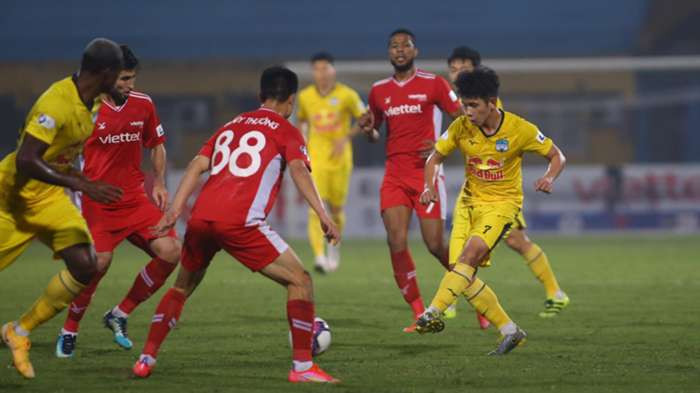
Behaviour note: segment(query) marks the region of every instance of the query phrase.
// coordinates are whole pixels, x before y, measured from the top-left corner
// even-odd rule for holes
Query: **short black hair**
[[[136,70],[140,64],[138,59],[130,48],[127,45],[123,44],[120,47],[123,53],[124,65],[123,69],[130,71]]]
[[[460,46],[455,48],[454,48],[447,60],[448,65],[452,63],[455,60],[470,60],[474,67],[481,65],[481,57],[480,53],[476,50],[467,46]]]
[[[326,61],[331,64],[335,63],[334,62],[334,58],[330,53],[325,51],[321,51],[321,52],[316,53],[309,59],[312,64],[318,61]]]
[[[475,68],[473,72],[460,72],[455,83],[459,96],[463,98],[480,98],[486,100],[493,97],[498,97],[500,82],[497,74],[490,68],[484,66],[480,66]]]
[[[416,45],[416,38],[413,32],[408,29],[404,28],[398,28],[390,33],[389,38],[389,43],[393,37],[399,34],[404,34],[409,36],[414,45]]]
[[[121,48],[114,41],[104,38],[96,38],[87,45],[83,53],[80,70],[88,72],[97,73],[109,69],[109,70],[122,69],[123,65],[123,56]]]
[[[261,75],[260,84],[260,98],[261,102],[271,99],[281,102],[287,100],[291,95],[296,93],[298,89],[298,78],[296,74],[287,68],[280,66],[274,66],[265,69]]]

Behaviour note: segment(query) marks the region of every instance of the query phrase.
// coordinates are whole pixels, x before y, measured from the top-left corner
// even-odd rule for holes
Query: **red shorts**
[[[191,218],[188,223],[184,241],[181,263],[184,268],[192,272],[201,270],[207,267],[217,252],[223,249],[252,271],[259,271],[277,259],[288,247],[287,243],[265,223],[255,226],[243,226],[227,223],[203,220],[195,218]]]
[[[380,190],[380,208],[382,212],[389,208],[397,206],[406,206],[415,210],[416,214],[419,218],[423,218],[440,219],[445,220],[446,214],[446,194],[444,180],[444,175],[440,174],[436,182],[439,197],[438,201],[430,205],[425,205],[421,204],[419,198],[424,189],[423,170],[416,170],[409,173],[404,173],[386,172]]]
[[[87,197],[83,196],[81,205],[82,213],[87,223],[94,241],[96,252],[111,252],[125,239],[152,255],[149,245],[156,237],[150,233],[150,227],[156,225],[163,216],[163,212],[149,200],[147,196],[144,194],[137,197],[126,206],[113,207],[95,202]],[[166,236],[176,237],[175,231],[171,230]]]

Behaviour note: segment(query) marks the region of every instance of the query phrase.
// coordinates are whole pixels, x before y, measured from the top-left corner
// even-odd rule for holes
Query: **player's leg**
[[[438,290],[430,306],[417,323],[419,333],[432,332],[440,332],[444,327],[444,323],[440,320],[440,316],[459,294],[463,294],[469,303],[478,311],[495,324],[505,338],[495,353],[504,354],[510,351],[525,337],[525,333],[510,319],[501,306],[494,292],[482,281],[476,275],[477,269],[485,258],[511,226],[515,213],[509,209],[495,209],[490,207],[481,211],[473,212],[473,226],[467,243],[452,270],[444,275]]]
[[[287,289],[287,316],[292,339],[293,355],[292,353],[293,365],[288,377],[289,382],[327,382],[334,383],[339,381],[328,374],[314,364],[312,357],[312,341],[314,317],[313,288],[311,276],[304,269],[300,260],[291,248],[287,248],[271,263],[260,270],[262,274],[283,286]]]
[[[336,175],[331,178],[331,185],[327,201],[330,214],[342,235],[345,225],[346,219],[344,208],[346,202],[352,170],[351,166],[345,167],[338,170]],[[334,271],[338,268],[340,261],[340,244],[335,245],[331,244],[327,244],[327,259],[329,270]]]
[[[29,343],[28,336],[30,332],[59,313],[86,287],[97,272],[96,256],[86,224],[76,208],[62,192],[58,197],[49,199],[28,211],[25,217],[27,224],[38,227],[38,237],[53,249],[55,253],[64,260],[67,268],[52,277],[43,293],[28,310],[19,319],[16,323],[11,322],[3,326],[3,337],[12,350],[15,366],[25,377],[31,378],[35,375],[28,356]]]
[[[321,273],[325,273],[329,270],[327,260],[325,249],[325,241],[324,234],[321,228],[319,217],[310,207],[308,210],[308,224],[307,228],[309,241],[312,252],[314,256],[314,267],[317,272]],[[311,172],[312,177],[321,197],[322,201],[326,201],[328,197],[328,190],[330,186],[330,180],[333,176],[328,176],[328,171],[318,168]]]
[[[521,255],[527,264],[533,274],[543,285],[546,293],[545,308],[539,315],[544,318],[556,316],[570,301],[567,295],[561,289],[551,267],[547,256],[542,249],[527,236],[524,226],[519,224],[520,228],[512,228],[506,240],[506,244],[512,249]]]
[[[70,305],[64,325],[59,334],[56,344],[56,356],[60,358],[67,358],[73,356],[77,341],[77,337],[79,330],[79,325],[93,297],[99,283],[111,264],[113,252],[96,252],[97,266],[97,272],[87,286],[82,290],[78,296],[74,298]]]
[[[134,343],[129,339],[127,330],[128,318],[135,308],[159,290],[176,267],[179,260],[182,248],[173,231],[169,236],[149,240],[148,235],[140,232],[130,236],[129,241],[145,250],[153,257],[145,267],[137,275],[132,286],[120,303],[105,313],[103,317],[104,325],[112,331],[114,342],[124,349],[131,349]]]
[[[165,293],[157,307],[150,327],[146,342],[139,358],[132,370],[135,376],[144,378],[150,375],[155,364],[160,347],[167,336],[179,319],[187,298],[191,295],[203,278],[209,264],[220,248],[212,229],[212,223],[199,220],[190,220],[182,248],[182,254],[181,267],[178,273],[174,286]]]

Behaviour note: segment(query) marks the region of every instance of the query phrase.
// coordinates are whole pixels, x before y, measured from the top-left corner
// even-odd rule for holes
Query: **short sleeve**
[[[287,131],[287,138],[285,138],[285,144],[282,153],[286,162],[290,162],[298,159],[302,160],[310,171],[311,167],[305,142],[301,133],[297,128],[290,125]]]
[[[547,137],[534,125],[530,123],[527,123],[523,128],[522,134],[524,138],[522,150],[528,152],[533,152],[543,156],[547,156],[553,145],[553,141]]]
[[[350,112],[355,119],[359,118],[366,111],[365,106],[358,93],[354,90],[348,88],[349,94],[349,101],[348,103]]]
[[[369,108],[373,115],[374,119],[374,128],[378,130],[381,125],[383,121],[383,112],[377,103],[376,90],[374,86],[370,91],[368,100]]]
[[[37,101],[32,111],[33,115],[28,120],[24,127],[25,132],[50,145],[54,140],[58,132],[63,126],[65,122],[66,105],[56,96],[47,93],[41,96]]]
[[[143,146],[147,148],[152,148],[165,142],[165,134],[154,104],[149,101],[148,110],[148,117],[144,125],[144,131]]]
[[[214,151],[215,142],[220,133],[221,132],[217,132],[209,138],[204,144],[201,148],[198,153],[198,155],[204,156],[211,159]]]
[[[301,122],[303,122],[307,121],[309,116],[307,112],[306,106],[304,105],[305,99],[303,94],[299,95],[298,103],[298,107],[296,115],[297,120]]]
[[[462,123],[462,117],[461,117],[454,120],[448,128],[441,136],[436,142],[435,146],[435,150],[443,156],[447,156],[458,147],[458,138],[461,133],[463,128]]]
[[[435,103],[444,111],[448,113],[454,113],[460,111],[461,107],[457,96],[451,88],[446,80],[440,76],[436,76],[435,81]]]

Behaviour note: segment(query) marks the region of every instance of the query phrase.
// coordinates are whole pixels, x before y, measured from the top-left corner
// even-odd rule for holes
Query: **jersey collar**
[[[484,131],[481,126],[478,126],[479,129],[486,138],[489,138],[495,136],[500,130],[501,129],[505,119],[505,113],[502,109],[498,108],[498,110],[501,114],[501,118],[498,126],[496,130],[493,134],[489,135],[487,135]]]

